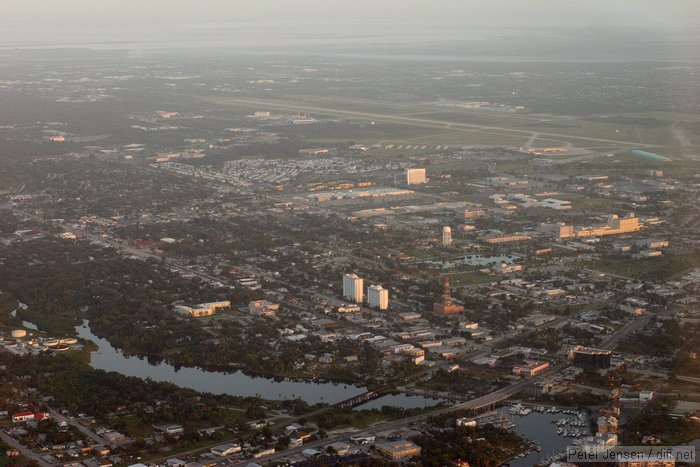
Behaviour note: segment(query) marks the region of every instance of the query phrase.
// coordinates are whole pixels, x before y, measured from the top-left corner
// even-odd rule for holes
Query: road
[[[475,399],[403,419],[385,422],[374,426],[371,432],[396,430],[405,426],[422,421],[431,416],[443,414],[461,410],[476,409],[498,403],[518,393],[528,385],[538,380],[541,376],[524,378],[508,386]],[[154,255],[147,251],[124,245],[90,232],[83,228],[77,229],[71,226],[58,224],[66,230],[100,244],[113,247],[122,252],[146,259],[151,258],[163,259]],[[619,340],[642,328],[649,320],[652,315],[648,315],[630,322],[604,340],[600,347],[606,349],[613,349]],[[297,454],[304,449],[312,448],[336,441],[350,441],[350,434],[346,435],[334,436],[325,439],[305,444],[301,447],[289,449],[263,458],[265,462],[284,459]],[[97,442],[103,444],[104,440],[95,433],[74,421],[66,418],[52,410],[52,416],[59,421],[64,420],[72,425]],[[178,265],[173,259],[164,259],[170,266],[184,272],[195,275],[209,281],[221,281],[221,279],[208,274]],[[546,373],[549,374],[561,370],[561,365],[555,365]],[[363,433],[353,433],[353,435],[371,434],[370,430]],[[318,295],[316,291],[304,289],[308,293]],[[228,456],[218,459],[232,458],[236,456]],[[329,299],[338,300],[331,297],[325,297]],[[25,216],[30,214],[22,212]]]
[[[74,419],[67,418],[58,412],[50,408],[48,410],[51,416],[55,421],[60,422],[64,422],[74,427],[86,436],[90,438],[100,445],[109,445],[109,443],[93,431],[78,422]]]
[[[602,343],[597,347],[604,350],[614,350],[618,342],[641,329],[648,324],[652,317],[669,317],[674,315],[674,311],[671,310],[656,314],[647,314],[644,316],[629,322],[602,341]]]
[[[645,316],[629,322],[602,341],[598,348],[605,350],[614,350],[618,342],[635,332],[643,328],[649,321],[652,315],[647,315]]]
[[[398,420],[388,421],[374,425],[369,429],[363,431],[330,436],[321,440],[306,443],[302,446],[281,451],[259,459],[254,458],[243,460],[243,463],[260,461],[265,463],[287,459],[300,454],[302,450],[321,446],[335,442],[351,443],[350,438],[356,436],[366,436],[373,435],[379,432],[398,430],[408,425],[424,421],[430,417],[462,410],[475,409],[498,403],[518,393],[527,386],[540,379],[541,375],[524,378],[506,387],[469,401]],[[561,370],[561,366],[555,365],[547,374]],[[236,456],[228,456],[215,459],[219,461],[232,458]]]
[[[667,379],[673,374],[665,371],[658,371],[635,369],[629,369],[628,372],[638,374],[649,376],[659,377],[660,378]],[[677,380],[694,384],[700,385],[700,377],[694,377],[679,375],[674,375]]]
[[[143,260],[151,259],[162,260],[170,267],[178,271],[182,274],[187,274],[196,276],[209,282],[216,282],[221,283],[227,286],[233,286],[233,284],[220,277],[214,276],[207,273],[183,266],[178,264],[176,259],[170,258],[166,258],[156,255],[145,249],[141,249],[121,243],[117,242],[111,238],[98,235],[89,231],[83,227],[77,227],[61,223],[54,223],[66,231],[74,234],[78,237],[106,247],[110,247],[121,253],[139,258]],[[333,305],[342,305],[344,302],[335,297],[325,295],[317,291],[299,286],[295,284],[274,278],[268,281],[299,290],[323,299]],[[18,214],[42,222],[45,220],[39,216],[18,209],[7,204],[5,207],[13,210]],[[262,275],[263,271],[255,270],[250,268],[246,269],[236,266],[241,270],[247,274],[254,275]],[[297,308],[294,304],[288,303],[284,304],[292,308]]]
[[[26,447],[10,436],[0,430],[0,440],[5,444],[15,449],[21,453],[25,457],[35,462],[42,467],[51,467],[52,464],[46,462],[36,453]]]

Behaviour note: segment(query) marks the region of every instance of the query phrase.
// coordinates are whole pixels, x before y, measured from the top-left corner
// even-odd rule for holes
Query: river
[[[345,384],[307,382],[309,381],[275,380],[270,378],[250,376],[241,371],[229,372],[206,371],[200,368],[177,368],[165,362],[153,364],[143,358],[125,355],[106,340],[94,335],[86,322],[81,326],[75,327],[79,337],[93,342],[100,348],[91,353],[90,364],[93,368],[117,372],[127,376],[132,376],[173,383],[181,387],[217,394],[227,394],[235,396],[259,396],[264,399],[279,400],[300,398],[310,404],[321,403],[333,404],[366,392],[366,388]],[[408,396],[404,394],[389,395],[360,406],[361,409],[379,408],[384,405],[408,408],[435,406],[440,400],[418,396]]]
[[[334,404],[365,392],[366,388],[343,384],[283,380],[279,381],[269,378],[249,376],[240,371],[230,372],[220,372],[208,371],[198,368],[177,368],[167,363],[150,364],[146,359],[133,356],[126,356],[107,341],[93,334],[87,324],[76,327],[77,336],[95,343],[100,349],[91,353],[90,364],[93,368],[117,372],[127,376],[132,376],[173,383],[179,386],[205,392],[238,396],[259,396],[264,399],[279,400],[299,398],[310,404],[321,403]]]

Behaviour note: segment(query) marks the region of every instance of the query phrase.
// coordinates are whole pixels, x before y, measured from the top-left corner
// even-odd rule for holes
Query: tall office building
[[[384,288],[380,285],[373,285],[367,288],[367,293],[369,306],[373,308],[376,307],[382,310],[388,309],[389,299],[388,290]]]
[[[347,299],[356,303],[362,303],[364,297],[363,284],[363,279],[355,274],[346,274],[343,278],[343,296]]]
[[[449,226],[444,226],[442,232],[442,243],[444,247],[448,247],[451,246],[452,242],[452,238],[451,229]]]
[[[419,184],[423,184],[427,182],[426,175],[426,168],[411,168],[406,170],[406,184],[408,185]]]

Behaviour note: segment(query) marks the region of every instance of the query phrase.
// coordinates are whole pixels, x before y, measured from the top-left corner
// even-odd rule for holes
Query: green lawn
[[[499,281],[503,279],[503,276],[485,274],[478,271],[473,271],[466,271],[451,273],[444,273],[443,276],[449,276],[452,280],[453,285],[472,284],[478,284]]]
[[[689,254],[685,255],[666,255],[659,257],[644,259],[636,259],[624,256],[613,256],[601,258],[600,260],[586,264],[589,268],[600,271],[632,278],[657,282],[666,280],[675,275],[685,271],[700,264],[700,257],[695,254]]]

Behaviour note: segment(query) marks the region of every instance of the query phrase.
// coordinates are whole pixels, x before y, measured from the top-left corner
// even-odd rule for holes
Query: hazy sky
[[[543,25],[558,23],[581,25],[600,20],[608,23],[670,28],[697,26],[700,18],[700,7],[697,0],[2,0],[0,23],[4,25],[53,23],[76,24],[94,23],[120,25],[143,23],[225,22],[279,20],[329,20],[333,21],[354,20],[375,20],[396,21],[418,19],[462,19],[466,25],[485,22],[495,26],[532,24]]]
[[[137,43],[197,40],[217,29],[232,41],[253,37],[304,38],[318,42],[328,41],[379,40],[451,40],[469,37],[472,31],[513,29],[548,30],[556,28],[601,27],[631,27],[652,28],[663,34],[678,36],[700,30],[700,0],[0,0],[0,47],[37,46],[89,43]]]

